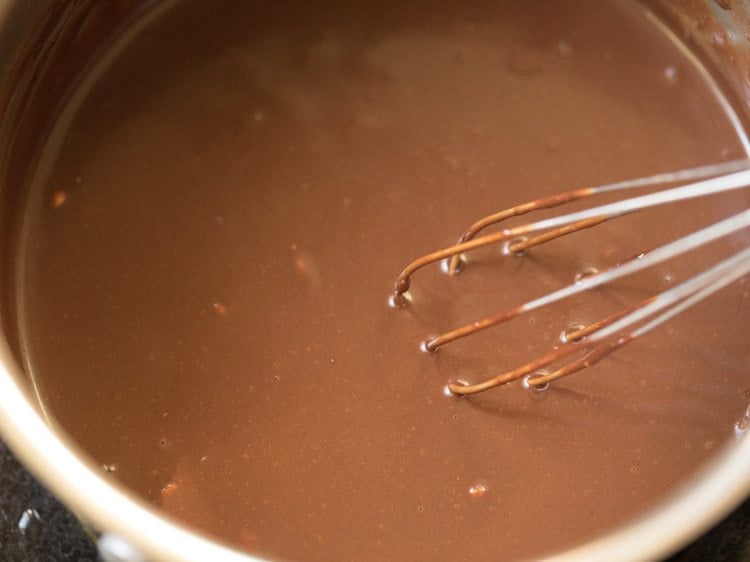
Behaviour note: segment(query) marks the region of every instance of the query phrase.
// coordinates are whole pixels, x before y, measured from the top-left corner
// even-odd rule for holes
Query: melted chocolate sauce
[[[475,219],[507,206],[562,190],[743,157],[742,137],[695,65],[635,3],[606,1],[512,2],[307,3],[185,0],[142,33],[96,84],[63,137],[48,179],[33,188],[25,211],[19,255],[18,302],[24,352],[50,414],[114,477],[179,520],[251,552],[298,560],[498,560],[538,555],[588,539],[642,512],[692,475],[730,436],[749,399],[748,284],[740,282],[595,366],[534,397],[519,384],[459,400],[442,394],[448,380],[478,381],[547,352],[568,325],[595,321],[671,285],[748,243],[747,234],[702,249],[689,256],[449,345],[434,355],[418,352],[420,340],[564,286],[587,267],[604,268],[748,206],[748,195],[730,195],[643,212],[537,248],[521,258],[502,256],[499,248],[474,253],[466,270],[450,279],[435,266],[414,275],[409,308],[390,310],[386,301],[399,270],[414,257],[451,243]]]

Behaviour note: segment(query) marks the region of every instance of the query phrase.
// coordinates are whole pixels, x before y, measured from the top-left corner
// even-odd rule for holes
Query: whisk
[[[464,253],[481,247],[502,242],[504,255],[521,255],[534,246],[652,207],[750,187],[750,160],[744,159],[666,173],[594,187],[581,188],[521,204],[484,217],[470,226],[454,245],[425,255],[411,262],[397,278],[389,304],[395,308],[407,306],[412,301],[408,292],[413,273],[429,264],[443,260],[444,269],[452,276],[465,266]],[[451,393],[461,395],[477,393],[518,380],[528,389],[540,391],[548,388],[551,382],[592,366],[617,350],[737,280],[750,272],[750,246],[667,290],[644,299],[587,326],[576,326],[562,333],[562,345],[519,367],[474,384],[461,381],[450,383],[447,387]],[[520,315],[645,269],[747,228],[750,224],[750,208],[737,214],[608,268],[576,279],[574,283],[515,307],[500,312],[423,341],[420,347],[424,352],[434,352],[451,342],[508,321]],[[542,209],[550,209],[605,193],[651,187],[650,193],[538,221],[480,236],[482,230],[507,219]],[[551,372],[542,369],[565,360],[569,361]]]

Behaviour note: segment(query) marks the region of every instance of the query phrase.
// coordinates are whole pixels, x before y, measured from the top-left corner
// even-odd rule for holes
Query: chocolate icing
[[[18,250],[17,299],[23,352],[50,413],[110,474],[175,517],[251,552],[302,560],[512,559],[538,555],[591,537],[643,511],[691,475],[727,440],[748,402],[748,284],[740,282],[591,370],[558,383],[538,401],[518,385],[462,399],[443,396],[444,384],[457,377],[476,380],[527,361],[556,344],[558,333],[574,322],[591,322],[678,281],[749,242],[742,235],[615,285],[451,345],[432,357],[416,347],[430,331],[442,331],[558,288],[587,267],[604,267],[693,230],[748,204],[748,195],[725,196],[644,213],[538,248],[521,258],[501,257],[497,249],[477,253],[467,271],[450,279],[433,266],[413,281],[413,306],[395,311],[386,304],[395,276],[411,258],[452,242],[475,219],[499,208],[571,188],[741,157],[742,138],[699,72],[635,4],[624,2],[410,2],[405,5],[185,0],[135,40],[91,92],[62,139],[54,166],[28,197]]]

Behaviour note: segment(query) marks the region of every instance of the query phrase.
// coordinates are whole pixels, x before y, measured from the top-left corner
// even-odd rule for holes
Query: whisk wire
[[[453,271],[461,253],[506,240],[505,254],[522,254],[529,248],[578,231],[597,226],[611,219],[652,207],[750,187],[750,160],[740,160],[589,188],[580,189],[526,203],[482,218],[463,233],[457,244],[426,255],[410,263],[396,280],[392,304],[406,305],[411,273],[430,263],[450,257],[449,272]],[[471,394],[521,379],[528,388],[546,389],[550,382],[590,367],[622,347],[739,279],[750,272],[750,248],[746,248],[669,289],[640,301],[587,326],[578,326],[564,332],[563,345],[554,348],[544,355],[516,368],[475,384],[450,383],[449,387],[454,394]],[[526,312],[540,308],[654,266],[744,229],[750,226],[750,208],[601,271],[577,279],[574,283],[510,309],[495,314],[434,337],[422,343],[423,351],[433,351],[451,342],[512,319]],[[473,238],[480,230],[501,220],[543,208],[555,207],[598,193],[677,182],[683,180],[700,180],[675,187],[663,188],[654,192],[502,230],[496,233]],[[585,354],[550,373],[541,369],[579,352]],[[543,233],[532,237],[524,236],[535,232]]]
[[[657,174],[646,177],[616,182],[593,187],[581,188],[563,193],[545,197],[507,209],[484,217],[470,226],[459,238],[458,243],[466,242],[474,238],[484,229],[512,217],[519,216],[537,210],[552,208],[599,194],[628,189],[634,189],[658,185],[697,180],[747,169],[750,165],[750,159],[741,159],[728,162]],[[459,256],[454,254],[450,260],[448,273],[452,275],[456,272]]]
[[[642,254],[636,259],[612,267],[582,279],[562,288],[514,308],[466,325],[430,339],[423,346],[429,351],[435,351],[440,347],[461,338],[507,321],[525,312],[531,311],[570,297],[582,292],[616,280],[670,259],[740,230],[750,225],[750,209],[664,245],[648,253]]]
[[[534,232],[563,227],[591,219],[602,222],[638,211],[657,206],[747,188],[750,184],[750,169],[675,187],[660,190],[656,192],[619,201],[511,228],[442,249],[423,256],[412,262],[404,269],[395,282],[393,299],[396,304],[404,304],[403,295],[410,287],[410,277],[414,272],[431,263],[491,244],[524,236]],[[570,233],[562,230],[553,238]]]
[[[629,312],[607,327],[595,332],[583,343],[574,343],[566,347],[554,349],[540,358],[511,371],[507,372],[477,384],[469,385],[450,384],[449,388],[456,394],[471,394],[506,384],[519,379],[577,352],[588,351],[585,356],[566,365],[551,373],[538,375],[528,380],[528,384],[535,387],[542,387],[556,380],[592,366],[624,345],[645,334],[750,272],[750,247],[697,275],[668,290],[639,304],[638,308]],[[626,329],[658,313],[662,313],[627,334],[623,335],[612,341],[605,341]]]

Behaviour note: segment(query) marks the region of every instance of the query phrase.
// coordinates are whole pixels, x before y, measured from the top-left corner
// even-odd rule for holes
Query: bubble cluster
[[[742,438],[747,434],[750,427],[750,407],[749,405],[742,417],[735,423],[734,428],[734,432],[737,439],[738,440]]]
[[[475,483],[469,487],[468,491],[469,495],[473,498],[480,498],[484,496],[487,491],[487,487],[483,484],[479,483]]]

